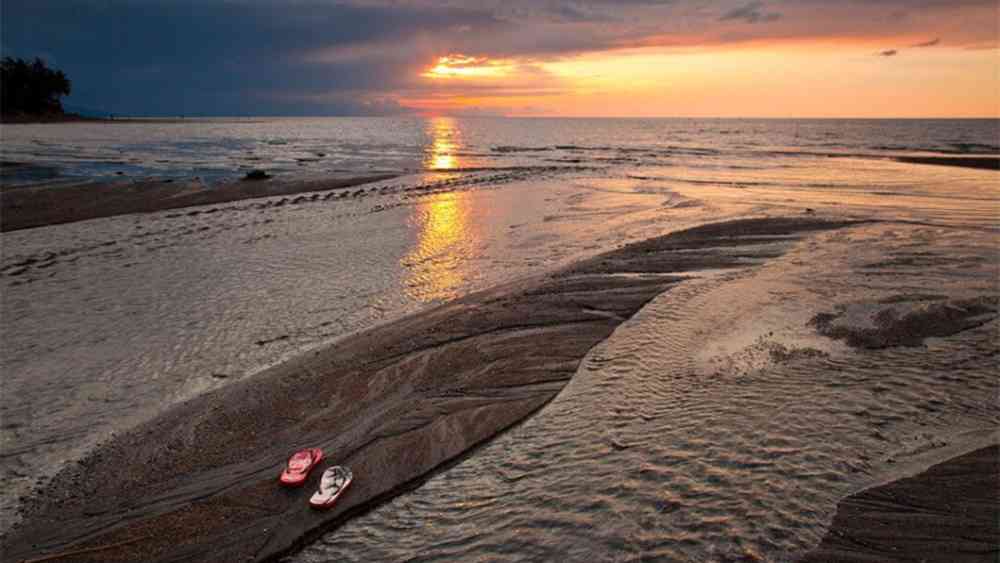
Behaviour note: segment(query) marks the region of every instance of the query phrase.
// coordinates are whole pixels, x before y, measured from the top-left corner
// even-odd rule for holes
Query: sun
[[[511,61],[503,59],[496,60],[485,57],[476,57],[459,54],[452,54],[445,56],[439,57],[434,66],[424,72],[421,76],[429,78],[483,78],[502,77],[507,75],[512,71],[514,66]]]

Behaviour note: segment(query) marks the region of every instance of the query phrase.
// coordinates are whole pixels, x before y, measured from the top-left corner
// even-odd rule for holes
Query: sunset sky
[[[428,115],[808,117],[1000,117],[1000,60],[997,0],[739,0],[340,0],[4,0],[2,6],[2,49],[5,56],[40,57],[65,70],[75,84],[68,105],[131,115],[370,115],[414,113]]]

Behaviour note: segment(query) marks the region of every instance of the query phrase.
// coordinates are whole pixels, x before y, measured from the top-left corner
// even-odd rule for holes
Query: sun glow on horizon
[[[815,42],[761,43],[699,48],[638,47],[552,58],[523,60],[454,54],[441,57],[420,76],[429,79],[403,96],[403,106],[431,115],[508,115],[658,117],[975,117],[1000,115],[997,99],[1000,84],[995,65],[996,49],[971,50],[949,47],[929,49],[912,48],[895,57],[880,56],[870,43]],[[930,76],[949,87],[929,88]]]
[[[503,77],[509,75],[514,67],[513,62],[505,59],[495,60],[485,57],[473,57],[460,54],[453,54],[439,57],[434,66],[420,75],[429,78],[446,78],[463,77],[476,78]]]

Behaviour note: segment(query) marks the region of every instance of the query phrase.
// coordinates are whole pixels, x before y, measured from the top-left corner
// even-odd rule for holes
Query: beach
[[[994,445],[952,459],[932,467],[919,475],[868,490],[848,498],[841,504],[831,530],[817,549],[801,560],[806,562],[833,561],[867,561],[881,559],[972,561],[990,561],[997,557],[997,538],[1000,533],[1000,513],[997,501],[997,484],[1000,477],[1000,449]]]
[[[484,292],[344,340],[329,349],[280,365],[220,392],[206,394],[171,413],[96,450],[78,470],[59,475],[48,490],[50,501],[28,507],[27,529],[7,553],[14,557],[71,550],[77,559],[166,561],[181,557],[220,561],[274,559],[357,509],[394,492],[527,416],[550,400],[572,376],[584,354],[642,306],[692,270],[732,268],[766,258],[803,232],[837,228],[837,223],[772,220],[715,225],[633,245],[547,276]],[[301,501],[302,494],[290,494],[275,487],[273,471],[289,444],[315,444],[334,452],[363,477],[331,514],[319,516]],[[127,511],[134,523],[100,533]],[[721,247],[727,252],[698,254],[698,249]],[[110,505],[97,505],[95,499],[110,499]]]
[[[92,177],[3,186],[5,392],[4,413],[5,486],[3,551],[14,560],[401,560],[416,554],[429,558],[549,559],[553,557],[786,560],[848,553],[835,539],[861,533],[841,515],[870,506],[863,491],[918,475],[940,475],[956,458],[973,478],[989,479],[997,427],[995,364],[998,302],[995,215],[1000,201],[991,156],[890,154],[830,156],[628,145],[597,147],[546,131],[517,147],[504,138],[427,153],[423,170],[389,166],[338,171],[278,172],[264,181],[183,177]],[[315,444],[354,471],[356,481],[332,512],[309,511],[306,491],[284,491],[275,478],[290,451]],[[945,523],[961,516],[942,507],[934,517]],[[263,148],[301,154],[292,142]],[[465,136],[484,135],[473,122]],[[982,463],[960,461],[974,451]]]

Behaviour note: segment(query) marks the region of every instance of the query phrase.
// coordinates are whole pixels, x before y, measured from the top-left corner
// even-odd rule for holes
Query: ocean
[[[29,165],[4,168],[3,189],[98,181],[201,177],[208,185],[236,180],[252,169],[265,169],[279,180],[383,172],[396,177],[349,190],[351,198],[271,198],[269,207],[246,201],[200,209],[113,217],[0,233],[3,391],[0,396],[2,528],[16,521],[17,498],[105,440],[182,402],[337,339],[485,288],[555,268],[634,242],[693,226],[736,218],[810,215],[867,222],[815,236],[773,260],[735,270],[702,272],[651,302],[590,353],[567,388],[542,411],[423,484],[340,527],[290,560],[548,560],[553,559],[788,560],[818,543],[841,497],[924,467],[980,442],[1000,425],[996,380],[999,186],[997,171],[900,162],[898,156],[1000,155],[997,120],[856,120],[373,118],[220,119],[3,126],[0,159]],[[827,314],[864,327],[877,314],[901,316],[977,300],[993,303],[994,313],[958,333],[880,349],[858,348],[818,331],[815,319]]]
[[[212,181],[233,178],[258,167],[279,175],[316,176],[333,173],[411,172],[521,166],[627,166],[642,167],[699,162],[705,174],[688,180],[752,180],[758,172],[786,167],[785,159],[859,155],[998,154],[1000,150],[996,120],[663,119],[587,119],[441,118],[229,118],[24,125],[6,125],[3,131],[2,160],[49,165],[47,178],[38,171],[4,179],[6,185],[51,180],[153,176],[176,177],[198,176]]]

